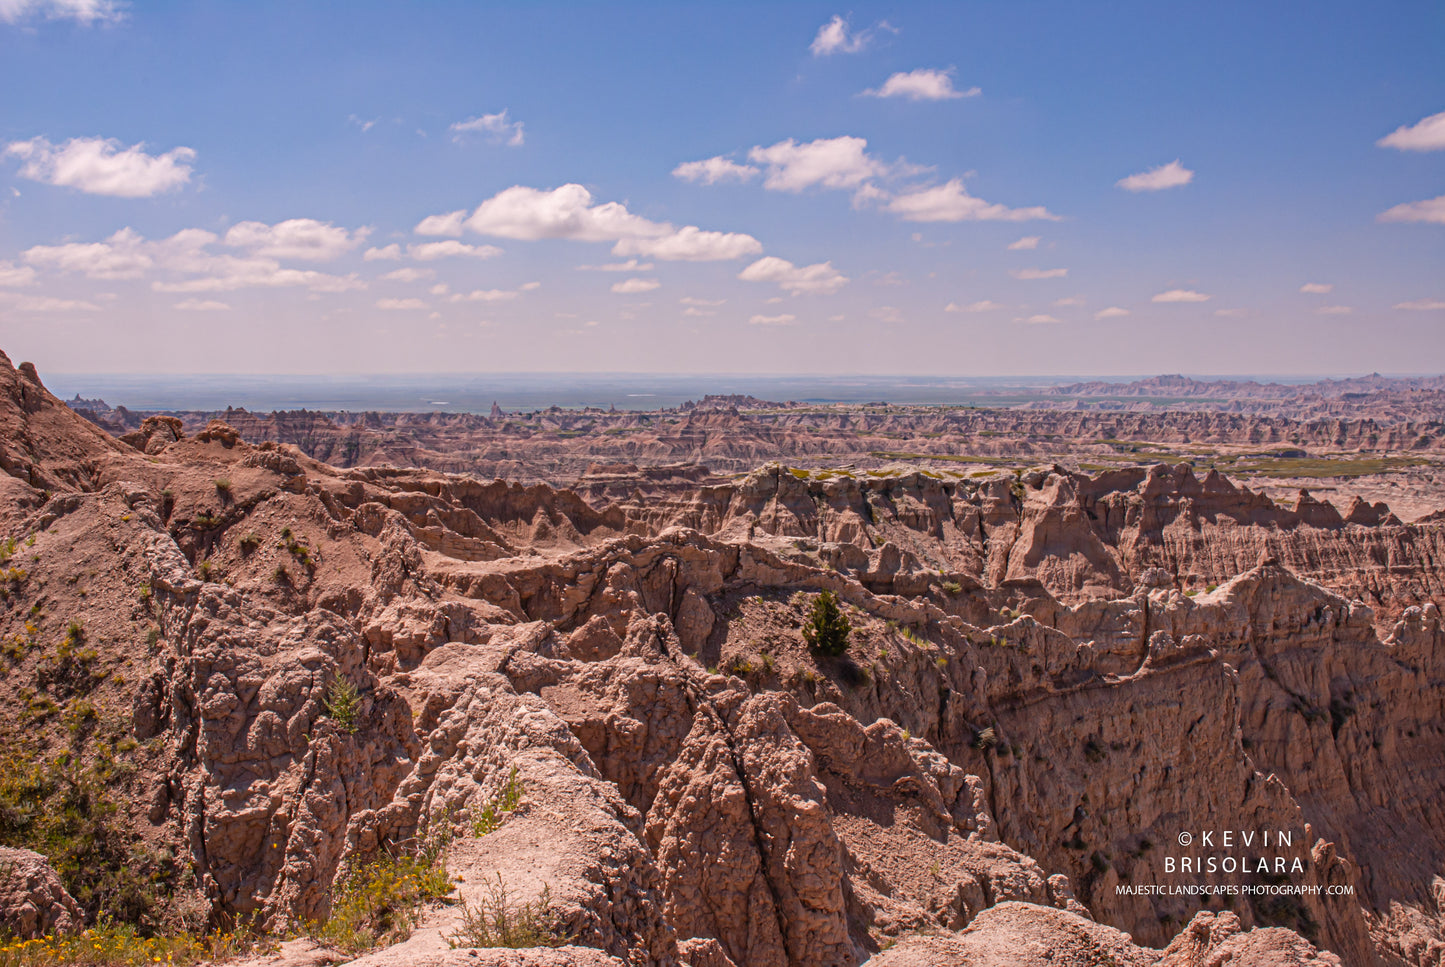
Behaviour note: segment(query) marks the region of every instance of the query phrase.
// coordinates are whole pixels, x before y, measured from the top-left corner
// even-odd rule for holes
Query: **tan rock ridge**
[[[164,443],[173,426],[156,422],[142,449],[117,444],[50,398],[38,381],[0,364],[0,422],[21,429],[0,497],[0,519],[24,569],[0,602],[0,641],[35,640],[7,654],[0,690],[12,748],[70,749],[84,762],[135,741],[113,787],[135,841],[178,858],[175,889],[193,891],[219,916],[256,912],[278,927],[326,916],[337,877],[366,859],[448,829],[459,899],[474,901],[497,875],[521,898],[549,889],[575,948],[501,955],[447,950],[458,908],[433,909],[412,938],[364,963],[901,964],[918,963],[1438,963],[1445,794],[1445,646],[1439,620],[1441,525],[1308,519],[1222,477],[1175,467],[1085,475],[1057,469],[956,481],[921,473],[816,479],[770,465],[734,481],[651,479],[623,499],[417,470],[331,468],[286,445],[251,444],[225,423]],[[1276,874],[1178,873],[1180,832],[1290,830],[1288,883],[1322,889],[1304,895],[1129,892],[1133,885],[1280,886]],[[846,656],[810,654],[799,628],[821,590],[838,594],[853,629]],[[55,678],[59,641],[73,621],[92,651],[83,677]],[[495,830],[476,836],[480,811],[514,778],[522,801]],[[327,696],[339,678],[357,689],[354,731],[338,720]],[[83,700],[120,731],[71,732]],[[648,475],[619,469],[601,487]]]

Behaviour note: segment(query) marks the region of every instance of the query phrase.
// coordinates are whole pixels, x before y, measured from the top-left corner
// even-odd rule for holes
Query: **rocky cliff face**
[[[344,870],[394,845],[447,834],[463,900],[497,874],[526,897],[548,888],[581,955],[537,954],[536,963],[731,964],[1277,963],[1439,964],[1445,841],[1445,642],[1439,622],[1441,523],[1403,525],[1371,505],[1332,518],[1306,499],[1289,511],[1221,477],[1170,467],[1089,476],[1052,469],[980,478],[801,476],[771,465],[734,481],[600,475],[579,493],[408,470],[336,470],[284,445],[250,445],[223,423],[192,434],[159,420],[122,445],[58,406],[33,376],[0,364],[0,417],[7,429],[0,521],[14,545],[0,632],[37,642],[7,653],[3,700],[34,741],[65,744],[81,701],[122,722],[133,770],[116,776],[136,838],[184,860],[188,882],[213,910],[297,923],[324,915]],[[836,593],[854,629],[846,656],[810,653],[799,628],[820,591]],[[443,912],[386,962],[445,964]],[[513,780],[524,794],[500,827],[476,836],[484,809]],[[1207,857],[1268,858],[1267,870],[1180,872]],[[80,654],[53,644],[69,623],[85,629],[84,675],[54,671]],[[1209,846],[1226,832],[1288,834],[1285,845]],[[340,679],[359,695],[351,721],[340,721],[329,697]],[[1203,886],[1260,890],[1212,895]]]

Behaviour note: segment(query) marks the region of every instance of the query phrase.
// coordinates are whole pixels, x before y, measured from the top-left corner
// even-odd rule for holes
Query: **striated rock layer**
[[[0,425],[5,426],[0,522],[25,567],[0,604],[0,634],[54,639],[74,621],[95,653],[84,701],[125,711],[134,772],[117,776],[136,836],[183,859],[212,912],[293,924],[326,915],[335,879],[370,855],[449,830],[463,900],[498,875],[521,897],[550,890],[576,948],[516,955],[515,963],[749,964],[1440,964],[1445,862],[1445,644],[1440,625],[1442,523],[1400,524],[1381,506],[1330,515],[1304,497],[1289,511],[1221,477],[1168,467],[1086,476],[1057,470],[949,481],[923,474],[807,480],[774,465],[727,483],[597,475],[580,493],[417,471],[330,468],[285,445],[251,445],[219,421],[196,434],[160,420],[121,444],[58,405],[32,374],[0,361]],[[57,679],[41,646],[7,656],[7,715],[58,746],[80,694]],[[800,633],[809,606],[823,590],[838,595],[854,630],[845,657],[810,654]],[[488,963],[444,949],[445,909],[405,944],[366,963]],[[511,778],[522,784],[522,804],[494,831],[476,837],[475,820]],[[360,693],[354,732],[339,722],[326,697],[339,678]],[[1210,856],[1284,862],[1286,869],[1179,871]],[[1306,894],[1170,892],[1169,887],[1275,888],[1319,888]],[[1228,832],[1276,837],[1271,846],[1207,846]]]

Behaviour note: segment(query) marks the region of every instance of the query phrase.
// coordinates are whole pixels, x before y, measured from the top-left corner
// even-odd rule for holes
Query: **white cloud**
[[[1037,314],[1027,317],[1015,319],[1014,322],[1029,324],[1044,324],[1059,323],[1060,320],[1048,314]]]
[[[489,245],[476,246],[454,240],[444,241],[409,245],[407,251],[410,257],[419,261],[430,261],[442,258],[464,256],[485,259],[503,255],[503,249]]]
[[[901,310],[893,306],[881,306],[870,310],[870,316],[879,321],[890,324],[898,324],[904,322]]]
[[[1314,310],[1317,314],[1334,315],[1347,315],[1353,313],[1353,308],[1349,306],[1339,305],[1327,305],[1318,307]]]
[[[1400,204],[1391,208],[1377,216],[1377,222],[1421,222],[1437,224],[1445,224],[1445,194],[1432,199]]]
[[[381,299],[376,302],[376,307],[385,310],[409,311],[414,310],[426,310],[430,308],[429,304],[418,298],[394,299]]]
[[[716,315],[716,310],[708,309],[702,309],[695,306],[688,306],[683,312],[683,316],[698,317],[708,317]]]
[[[748,159],[768,166],[763,187],[772,190],[799,192],[813,186],[834,189],[859,189],[868,179],[915,173],[924,169],[901,162],[889,164],[867,154],[867,139],[850,136],[841,136],[833,139],[819,139],[801,144],[790,138],[767,147],[755,146],[749,152]]]
[[[1170,163],[1128,176],[1118,181],[1117,186],[1132,192],[1157,191],[1189,184],[1193,179],[1195,172],[1183,167],[1178,158]]]
[[[681,298],[679,302],[685,305],[694,306],[713,307],[720,306],[726,303],[727,299],[709,300],[687,296]]]
[[[1401,310],[1426,311],[1445,310],[1445,300],[1427,298],[1404,302],[1394,305],[1394,309]]]
[[[831,262],[827,262],[801,267],[779,257],[769,256],[758,260],[739,273],[738,278],[744,281],[774,282],[790,294],[833,294],[847,283],[848,279],[832,267]]]
[[[460,142],[465,134],[476,133],[485,134],[493,143],[504,143],[515,148],[524,144],[524,122],[510,120],[507,108],[495,114],[488,114],[452,124],[449,129],[453,134],[453,140]]]
[[[809,49],[815,57],[831,55],[837,53],[856,53],[862,50],[870,43],[878,29],[894,29],[885,21],[880,23],[874,28],[856,32],[851,31],[849,24],[843,17],[835,15],[829,22],[820,27]]]
[[[959,313],[973,313],[993,311],[1007,308],[1003,305],[989,300],[984,300],[965,305],[961,305],[951,302],[946,305],[944,311]]]
[[[381,248],[374,247],[367,250],[363,256],[363,261],[390,260],[396,260],[401,258],[401,250],[398,244],[393,243]]]
[[[1424,118],[1412,126],[1402,126],[1378,141],[1377,146],[1395,148],[1400,150],[1421,151],[1445,150],[1445,111]]]
[[[507,301],[517,298],[519,294],[517,291],[492,289],[488,290],[474,290],[468,293],[454,293],[449,300],[454,303],[461,302],[492,302]]]
[[[467,213],[464,209],[453,212],[426,217],[414,227],[414,232],[418,235],[460,237],[463,232],[463,226]]]
[[[29,265],[62,272],[76,272],[95,279],[112,280],[139,278],[154,265],[154,259],[145,251],[146,241],[132,229],[126,228],[116,232],[104,242],[88,243],[69,243],[53,246],[35,246],[25,251],[22,256]]]
[[[1334,288],[1334,284],[1316,283],[1306,283],[1300,287],[1299,292],[1307,294],[1329,294]]]
[[[375,126],[379,119],[362,119],[353,113],[348,116],[348,121],[358,126],[363,133],[369,132],[370,129]]]
[[[39,137],[26,141],[13,142],[6,146],[4,154],[21,160],[20,176],[51,185],[75,188],[85,193],[132,198],[148,197],[178,188],[190,181],[192,170],[190,163],[197,154],[189,147],[177,147],[162,155],[154,156],[144,153],[142,143],[125,148],[115,139],[73,138],[57,148],[44,138]]]
[[[637,294],[652,291],[658,289],[662,283],[655,279],[632,278],[611,285],[611,291],[620,294]]]
[[[414,282],[432,278],[436,273],[431,269],[420,269],[408,266],[392,271],[380,276],[380,280],[406,282]]]
[[[533,291],[542,287],[542,283],[538,281],[532,281],[522,284],[519,288],[520,291]]]
[[[188,299],[174,304],[173,308],[184,311],[197,311],[201,312],[212,311],[225,311],[230,310],[231,306],[225,303],[213,300]]]
[[[594,205],[591,193],[579,184],[567,184],[549,191],[520,186],[507,188],[482,203],[465,222],[466,226],[479,234],[524,240],[559,238],[580,241],[614,241],[624,238],[643,238],[667,235],[674,231],[670,225],[653,222],[629,212],[622,203],[612,202]]]
[[[99,22],[116,22],[124,18],[127,4],[110,0],[0,0],[0,21],[14,23],[33,16],[42,16],[49,20],[69,19],[87,25]]]
[[[651,263],[642,263],[634,258],[624,262],[593,265],[580,265],[575,268],[579,270],[613,272],[640,272],[651,271],[655,266]]]
[[[1006,249],[1011,251],[1030,250],[1036,250],[1041,240],[1041,236],[1024,236],[1006,246]]]
[[[1010,270],[1010,275],[1019,280],[1040,280],[1067,277],[1068,268],[1041,269],[1037,268],[1027,268]]]
[[[17,266],[9,262],[0,262],[0,286],[15,287],[33,285],[37,277],[34,268],[29,266]]]
[[[1055,307],[1067,307],[1083,305],[1085,300],[1081,297],[1076,296],[1074,297],[1064,297],[1056,300],[1051,304]]]
[[[228,229],[223,242],[228,246],[250,249],[254,255],[267,258],[315,261],[331,261],[360,245],[371,231],[367,227],[352,231],[307,218],[285,220],[272,225],[251,221],[239,223]]]
[[[785,326],[793,324],[797,318],[794,314],[781,314],[776,316],[754,315],[749,319],[749,324],[754,325]]]
[[[1201,303],[1209,300],[1212,296],[1192,290],[1180,289],[1171,289],[1153,296],[1150,302],[1159,303]]]
[[[862,95],[881,98],[894,97],[903,97],[916,101],[957,99],[981,95],[981,89],[975,86],[963,91],[954,88],[952,77],[953,69],[943,70],[921,68],[910,72],[898,72],[891,75],[880,88],[864,90]]]
[[[752,165],[739,164],[723,156],[716,156],[708,159],[679,164],[672,172],[673,176],[686,181],[710,185],[731,180],[744,182],[756,176],[761,170]]]
[[[1115,306],[1111,306],[1094,313],[1093,318],[1099,320],[1122,317],[1130,315],[1130,311],[1124,308]]]
[[[1042,206],[1012,209],[1002,205],[989,203],[968,194],[961,179],[953,179],[943,185],[908,192],[894,197],[885,205],[885,209],[908,221],[927,222],[943,221],[950,222],[981,220],[1020,221],[1039,219],[1046,220],[1059,220],[1059,216],[1054,215]]]
[[[430,294],[437,296],[442,296],[447,295],[450,291],[449,286],[445,283],[437,283],[429,289]]]
[[[761,253],[764,248],[757,239],[747,234],[703,231],[694,226],[686,226],[669,235],[656,238],[621,238],[611,251],[618,256],[638,255],[669,261],[712,261],[731,260]]]

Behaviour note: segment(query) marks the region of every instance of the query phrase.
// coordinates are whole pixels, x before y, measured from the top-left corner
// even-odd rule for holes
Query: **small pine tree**
[[[848,648],[851,625],[840,609],[834,594],[826,590],[821,593],[812,606],[803,629],[804,638],[810,648],[823,654],[832,656],[843,655]]]

